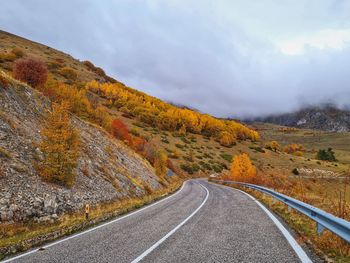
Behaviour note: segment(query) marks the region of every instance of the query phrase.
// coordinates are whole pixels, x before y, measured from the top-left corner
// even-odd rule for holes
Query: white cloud
[[[281,52],[287,55],[300,55],[304,53],[308,48],[315,48],[321,50],[328,49],[332,49],[340,51],[346,47],[350,42],[350,29],[339,29],[341,30],[333,29],[325,29],[312,34],[298,37],[280,41],[277,44]]]
[[[224,0],[219,1],[203,0],[152,0],[148,1],[112,0],[95,1],[91,0],[62,0],[58,2],[38,0],[12,0],[2,3],[3,15],[0,16],[0,27],[5,30],[64,51],[82,60],[91,60],[97,65],[105,69],[108,74],[133,87],[165,100],[187,105],[218,116],[234,116],[239,117],[284,112],[298,108],[302,104],[315,104],[330,100],[341,105],[350,103],[349,77],[350,53],[350,1],[342,0],[285,0],[283,4],[276,4],[275,0],[238,1]]]

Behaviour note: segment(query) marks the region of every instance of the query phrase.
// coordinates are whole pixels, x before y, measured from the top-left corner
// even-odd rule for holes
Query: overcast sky
[[[171,102],[186,105],[219,116],[245,117],[284,112],[296,109],[301,105],[332,102],[342,106],[350,104],[350,1],[342,0],[252,0],[248,1],[228,0],[106,0],[12,0],[1,2],[0,28],[10,32],[50,46],[68,53],[81,60],[90,60],[96,65],[104,68],[107,73],[130,86]]]

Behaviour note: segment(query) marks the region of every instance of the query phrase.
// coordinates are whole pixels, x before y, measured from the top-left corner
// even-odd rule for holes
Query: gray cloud
[[[159,0],[79,1],[12,0],[2,3],[3,14],[0,18],[0,27],[5,30],[57,48],[83,60],[87,59],[102,67],[112,76],[135,88],[169,101],[190,106],[218,116],[233,116],[237,117],[256,116],[293,110],[304,104],[314,104],[330,101],[342,106],[349,105],[350,93],[349,85],[350,43],[346,36],[341,35],[342,47],[337,49],[332,47],[319,48],[311,41],[305,40],[302,51],[298,54],[289,55],[281,52],[280,43],[303,37],[307,38],[325,30],[350,31],[350,1],[315,0],[311,1],[286,1],[282,6],[271,0],[259,1],[212,1],[208,0],[196,1],[163,1]],[[331,41],[334,35],[330,35],[320,41]]]

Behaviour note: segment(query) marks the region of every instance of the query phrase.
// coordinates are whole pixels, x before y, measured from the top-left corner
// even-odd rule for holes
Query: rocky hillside
[[[332,105],[328,105],[324,106],[316,107],[311,107],[305,108],[296,112],[289,113],[285,114],[268,116],[269,117],[255,119],[254,121],[266,122],[281,125],[294,127],[308,129],[314,129],[326,131],[337,132],[346,132],[350,131],[350,111],[343,110],[339,109]]]
[[[50,101],[35,90],[24,84],[14,80],[0,71],[2,77],[0,83],[0,222],[13,221],[25,221],[31,219],[38,221],[52,221],[61,214],[82,208],[87,203],[94,204],[123,198],[140,196],[162,187],[159,179],[155,174],[153,169],[145,160],[119,141],[113,138],[103,130],[72,115],[72,122],[79,131],[82,142],[82,146],[75,185],[71,188],[67,188],[42,181],[33,167],[36,158],[40,158],[40,151],[35,145],[41,140],[40,131],[43,127],[46,115],[50,110]]]

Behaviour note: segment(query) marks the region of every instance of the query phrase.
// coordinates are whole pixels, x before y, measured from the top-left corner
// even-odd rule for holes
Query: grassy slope
[[[0,53],[10,53],[13,48],[20,48],[27,54],[33,57],[39,58],[43,61],[48,65],[51,63],[62,63],[65,67],[69,67],[75,70],[78,74],[78,80],[82,82],[90,81],[96,79],[102,79],[97,74],[88,70],[85,65],[78,60],[67,54],[39,43],[34,42],[9,33],[0,30]],[[12,61],[1,62],[1,68],[7,71],[12,71]],[[65,81],[64,77],[54,70],[49,70],[53,74],[57,80]]]
[[[274,139],[284,144],[291,143],[303,143],[309,151],[320,148],[332,147],[336,150],[337,156],[341,163],[350,163],[350,158],[348,153],[350,149],[350,144],[346,141],[348,134],[315,133],[320,136],[304,135],[310,131],[301,130],[296,133],[289,134],[278,132],[278,126],[263,124],[265,125],[255,125],[259,130],[262,136],[262,140],[260,143],[244,142],[239,142],[237,145],[230,148],[224,147],[212,139],[207,140],[203,136],[195,134],[187,134],[187,140],[191,143],[184,143],[183,139],[173,136],[171,132],[157,130],[142,123],[143,129],[135,125],[138,121],[123,117],[121,112],[114,110],[110,110],[114,115],[121,118],[126,122],[130,129],[135,129],[141,134],[149,138],[153,138],[169,153],[176,151],[179,155],[179,159],[173,159],[173,162],[178,165],[188,163],[184,158],[189,153],[189,149],[192,148],[195,156],[194,163],[204,162],[210,165],[225,164],[228,168],[231,162],[219,156],[225,154],[229,156],[243,152],[248,153],[254,162],[260,169],[264,173],[272,171],[277,171],[286,174],[291,174],[291,169],[303,167],[325,169],[340,172],[347,170],[347,166],[340,164],[336,166],[325,163],[318,164],[316,160],[313,160],[315,154],[311,152],[307,152],[305,156],[307,158],[293,156],[282,153],[276,153],[266,150],[262,153],[250,148],[264,145],[266,141]],[[104,79],[90,70],[80,61],[75,59],[69,55],[46,46],[2,31],[0,31],[0,44],[1,52],[10,52],[12,48],[18,47],[24,50],[27,55],[39,57],[48,64],[59,61],[65,66],[73,68],[78,74],[78,81],[85,82],[95,79]],[[0,62],[0,67],[7,71],[11,71],[12,62]],[[66,81],[57,71],[51,69],[50,71],[57,80]],[[204,169],[203,173],[210,174],[215,170]],[[179,144],[187,146],[181,149],[176,147],[175,144]],[[196,142],[191,142],[192,137],[196,138]],[[104,103],[102,98],[99,103]],[[165,143],[166,139],[169,143]]]

